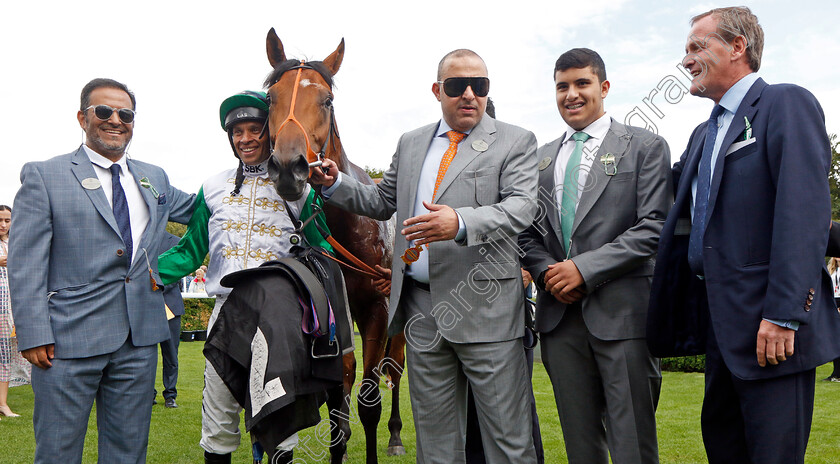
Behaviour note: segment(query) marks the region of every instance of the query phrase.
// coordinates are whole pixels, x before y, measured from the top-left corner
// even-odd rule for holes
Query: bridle
[[[308,69],[318,72],[318,70],[301,60],[300,64],[289,69],[289,71],[297,69],[297,72],[293,88],[289,112],[287,116],[278,128],[276,133],[279,133],[287,124],[292,123],[298,127],[303,134],[306,145],[306,155],[307,161],[310,165],[324,159],[326,155],[325,151],[328,146],[335,148],[332,136],[335,134],[335,139],[340,139],[335,122],[334,113],[334,107],[330,104],[329,127],[327,138],[317,154],[312,150],[308,134],[304,127],[295,116],[296,99],[303,69]],[[272,154],[274,149],[274,139],[271,133],[269,133]],[[268,129],[269,123],[268,118],[263,129],[263,133]],[[269,93],[269,107],[271,106]]]
[[[328,145],[334,147],[333,133],[336,140],[340,140],[334,117],[334,107],[330,104],[329,131],[326,140],[317,154],[312,150],[307,131],[295,116],[296,99],[303,69],[308,69],[318,72],[315,68],[301,60],[300,64],[290,68],[289,71],[297,69],[288,115],[277,129],[277,134],[289,123],[296,125],[303,133],[306,144],[306,157],[310,166],[318,161],[322,161],[326,155],[325,151]],[[324,238],[338,252],[353,263],[355,267],[336,258],[327,253],[322,251],[325,256],[357,272],[376,278],[385,278],[386,276],[362,261],[337,242],[332,235],[322,229],[318,223],[314,222],[319,232]],[[292,218],[293,223],[298,226],[295,232],[298,237],[302,236],[303,228],[318,215],[323,213],[323,210],[313,203],[313,215],[303,223]],[[274,145],[273,135],[269,133],[272,153]],[[263,128],[263,133],[268,129],[270,117]],[[269,94],[269,108],[271,107]],[[287,212],[291,210],[287,206]]]

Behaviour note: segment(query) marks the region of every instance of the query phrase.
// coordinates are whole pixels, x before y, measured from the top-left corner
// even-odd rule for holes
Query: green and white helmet
[[[220,120],[222,128],[226,131],[230,130],[232,126],[241,121],[259,121],[263,122],[267,120],[269,110],[267,93],[256,91],[243,91],[224,100],[220,107]]]

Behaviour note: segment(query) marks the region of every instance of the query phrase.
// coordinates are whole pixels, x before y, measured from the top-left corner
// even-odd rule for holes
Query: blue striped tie
[[[125,193],[121,185],[120,178],[121,166],[115,163],[109,167],[112,177],[112,203],[113,213],[119,227],[120,233],[123,239],[126,249],[129,264],[131,263],[133,251],[133,241],[131,233],[131,229],[129,211]]]
[[[715,105],[708,122],[706,136],[699,165],[693,218],[688,250],[688,260],[690,267],[695,274],[704,276],[703,261],[703,236],[705,232],[707,219],[707,209],[710,191],[711,177],[711,162],[718,130],[717,118],[725,109],[719,105]]]

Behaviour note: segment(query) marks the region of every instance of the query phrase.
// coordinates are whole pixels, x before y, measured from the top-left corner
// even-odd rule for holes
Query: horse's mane
[[[299,65],[300,65],[300,61],[295,59],[290,59],[281,63],[269,74],[265,80],[264,85],[265,88],[269,88],[273,85],[278,82],[282,75],[286,72]],[[321,75],[331,89],[333,86],[333,76],[322,61],[313,61],[304,63],[311,67]]]

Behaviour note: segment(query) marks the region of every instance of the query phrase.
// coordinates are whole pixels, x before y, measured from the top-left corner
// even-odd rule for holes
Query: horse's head
[[[335,51],[322,61],[306,62],[286,58],[282,43],[273,28],[268,33],[266,44],[268,58],[273,70],[266,80],[270,100],[269,129],[272,135],[273,154],[269,166],[269,175],[279,195],[289,201],[300,199],[309,175],[309,163],[316,161],[319,153],[336,160],[339,156],[341,149],[335,124],[332,106],[332,77],[338,70],[342,62],[344,51],[343,39]]]

